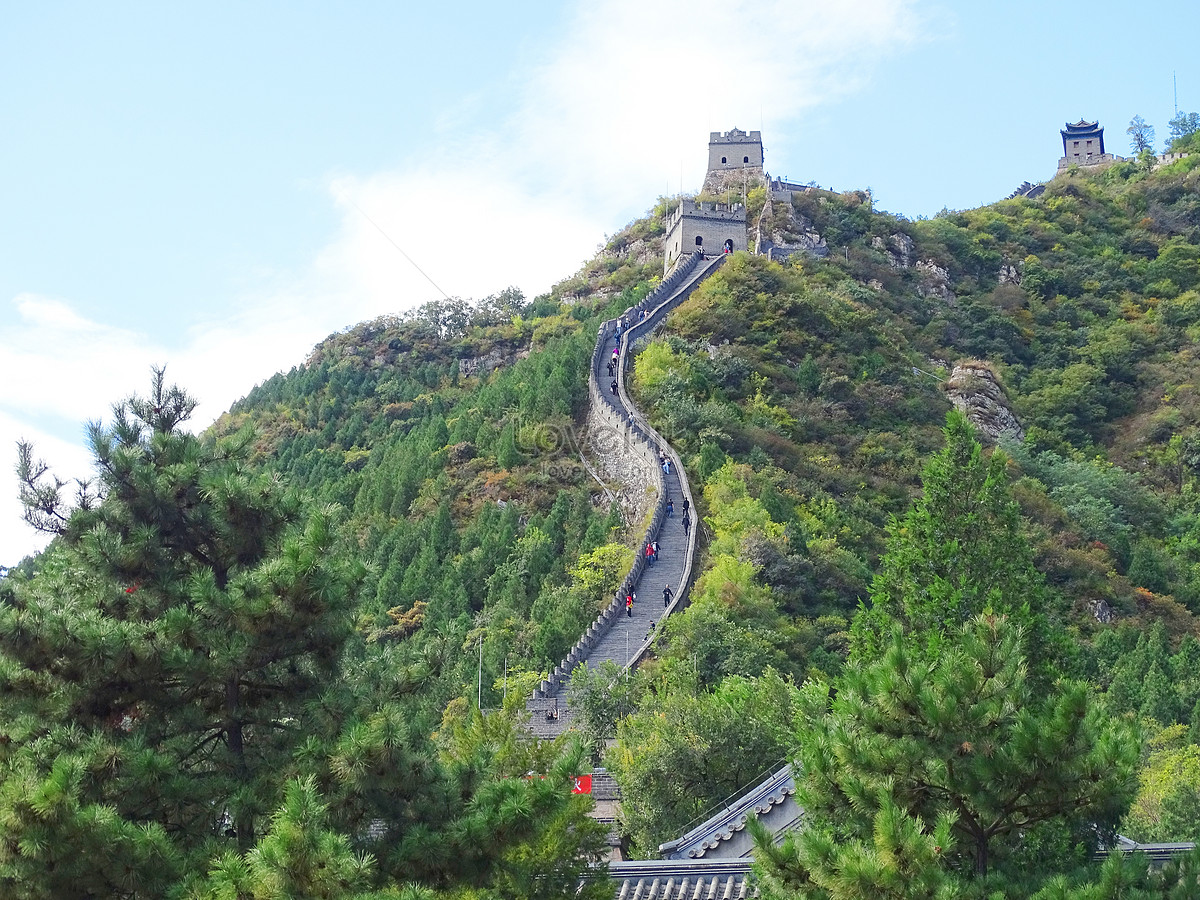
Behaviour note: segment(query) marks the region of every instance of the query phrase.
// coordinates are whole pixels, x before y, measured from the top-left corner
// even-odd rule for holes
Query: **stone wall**
[[[734,251],[747,249],[746,209],[740,205],[730,206],[714,203],[699,203],[684,199],[669,221],[667,237],[664,242],[664,274],[669,273],[680,259],[699,250],[708,255],[715,255],[723,252],[725,241],[730,241]]]
[[[671,461],[680,479],[681,496],[693,501],[687,476],[677,453],[636,411],[623,386],[633,347],[663,321],[667,314],[686,299],[702,279],[724,261],[723,255],[707,261],[698,254],[692,254],[643,301],[623,314],[629,325],[622,334],[619,380],[619,401],[601,388],[594,377],[617,321],[609,320],[599,328],[589,373],[589,427],[594,427],[608,449],[607,457],[619,452],[628,457],[635,482],[632,491],[643,489],[650,502],[645,508],[651,519],[637,547],[655,539],[666,516],[666,499],[658,453],[664,453]],[[638,552],[630,571],[606,607],[558,666],[539,684],[527,706],[536,715],[547,698],[554,698],[575,667],[584,661],[618,616],[623,614],[622,598],[636,586],[647,563],[644,555]],[[684,578],[664,616],[668,616],[687,602],[698,527],[691,530],[686,554]],[[631,666],[648,651],[652,638],[647,638],[634,654]],[[701,268],[705,274],[689,283]],[[635,410],[632,421],[624,409]],[[649,480],[642,473],[643,469],[651,471]]]
[[[721,169],[739,169],[745,166],[763,168],[763,152],[760,131],[752,131],[747,133],[735,128],[726,133],[710,132],[708,167],[709,172]]]
[[[1059,159],[1057,166],[1059,173],[1074,165],[1082,167],[1108,165],[1122,159],[1110,153],[1074,153],[1070,156],[1065,156]]]

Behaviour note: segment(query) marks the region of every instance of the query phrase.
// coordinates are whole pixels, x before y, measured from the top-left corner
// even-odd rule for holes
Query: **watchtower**
[[[692,253],[698,250],[708,255],[714,255],[747,249],[747,231],[746,208],[740,204],[733,205],[695,201],[684,199],[668,220],[665,242],[664,274],[669,273],[683,255]]]
[[[1076,123],[1066,123],[1065,128],[1060,130],[1063,142],[1064,153],[1058,164],[1058,169],[1064,169],[1071,165],[1088,166],[1115,161],[1115,156],[1105,153],[1102,127],[1098,125],[1098,121],[1088,122],[1082,119]]]
[[[708,172],[754,168],[761,170],[764,164],[763,150],[760,131],[743,132],[735,127],[726,133],[710,132]]]

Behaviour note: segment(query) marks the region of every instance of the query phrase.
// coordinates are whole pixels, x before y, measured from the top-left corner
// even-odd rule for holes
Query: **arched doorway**
[[[695,246],[697,251],[703,251],[703,240],[702,236],[698,235],[695,238]]]
[[[726,239],[724,243],[724,253],[728,254],[733,252],[734,247],[732,239]]]

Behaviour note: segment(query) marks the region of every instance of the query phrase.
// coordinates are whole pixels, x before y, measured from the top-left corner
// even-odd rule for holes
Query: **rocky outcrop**
[[[772,259],[783,260],[794,254],[804,254],[822,259],[830,254],[825,239],[816,229],[812,221],[796,212],[792,202],[775,201],[768,195],[756,229],[756,252]]]
[[[885,239],[880,236],[873,237],[871,243],[873,248],[887,254],[889,258],[889,264],[893,270],[907,269],[912,266],[915,258],[913,238],[904,233],[898,232]]]
[[[918,279],[917,288],[918,294],[923,297],[937,299],[951,306],[956,305],[957,297],[948,285],[950,280],[948,270],[932,260],[919,260],[915,267]]]
[[[982,363],[965,361],[955,365],[946,384],[946,392],[953,405],[964,413],[980,433],[994,442],[1003,439],[1021,441],[1024,437],[1024,430],[1011,408],[997,377],[990,367]]]
[[[1104,624],[1112,623],[1116,618],[1115,613],[1111,606],[1102,598],[1098,598],[1090,601],[1088,605],[1091,613],[1097,622]]]
[[[708,172],[703,185],[702,192],[706,194],[722,195],[729,191],[748,192],[754,188],[766,185],[763,168],[758,166],[749,166],[744,169],[719,169]]]
[[[459,374],[464,377],[486,375],[498,368],[513,364],[518,360],[527,358],[531,353],[528,349],[507,354],[498,348],[494,348],[489,353],[479,356],[458,360]]]
[[[1021,271],[1017,264],[1009,261],[1005,261],[1001,265],[998,272],[998,280],[999,284],[1005,284],[1020,285],[1021,281]]]
[[[599,252],[599,259],[604,261],[613,260],[626,261],[638,265],[647,265],[651,263],[660,263],[663,253],[661,239],[651,241],[639,238],[626,243],[615,245],[611,244]]]

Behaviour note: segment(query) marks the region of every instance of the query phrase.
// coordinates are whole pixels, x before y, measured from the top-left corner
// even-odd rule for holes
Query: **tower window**
[[[728,163],[727,162],[727,158],[726,157],[722,157],[721,159],[721,163],[724,164]]]
[[[748,163],[749,162],[749,158],[748,156],[744,156],[743,161],[744,163]]]

